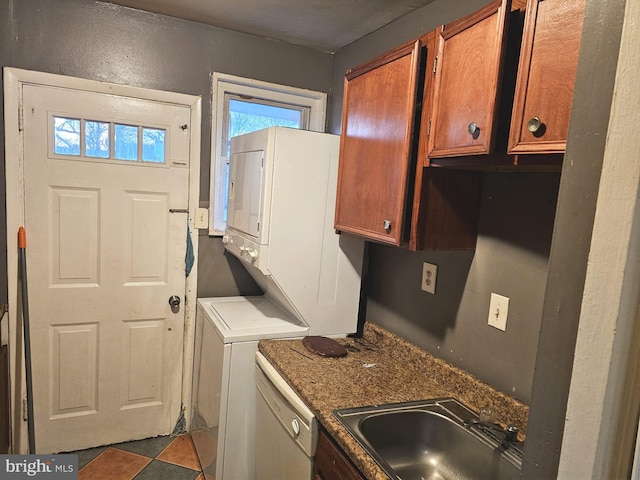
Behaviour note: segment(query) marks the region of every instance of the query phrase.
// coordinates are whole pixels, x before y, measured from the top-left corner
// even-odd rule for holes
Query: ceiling
[[[223,28],[283,41],[324,51],[333,52],[415,10],[435,0],[233,0],[110,0],[112,3],[198,22]]]

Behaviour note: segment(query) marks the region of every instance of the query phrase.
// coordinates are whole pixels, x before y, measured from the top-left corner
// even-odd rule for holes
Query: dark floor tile
[[[145,467],[139,474],[134,477],[134,480],[195,480],[201,472],[167,463],[159,460],[153,460],[150,464]]]
[[[78,469],[83,467],[95,458],[104,451],[106,450],[107,446],[103,446],[101,447],[97,447],[79,451],[69,452],[72,454],[78,454]]]
[[[145,456],[153,458],[157,456],[174,438],[170,436],[161,436],[142,440],[128,442],[112,445],[112,447]]]

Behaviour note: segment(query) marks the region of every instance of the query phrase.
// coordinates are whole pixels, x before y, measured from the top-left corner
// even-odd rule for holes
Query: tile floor
[[[191,436],[187,434],[175,437],[165,436],[78,451],[69,453],[78,454],[79,480],[204,480]]]

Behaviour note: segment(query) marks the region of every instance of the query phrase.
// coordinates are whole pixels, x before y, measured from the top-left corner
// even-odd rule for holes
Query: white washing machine
[[[259,340],[265,338],[282,338],[305,337],[309,328],[299,324],[265,297],[222,297],[198,299],[196,319],[196,345],[194,363],[191,434],[206,478],[247,480],[255,478],[254,444],[255,400],[255,357]]]
[[[264,338],[285,338],[304,337],[310,328],[299,324],[282,310],[265,297],[221,297],[198,299],[196,318],[196,340],[191,425],[191,434],[205,474],[216,479],[251,479],[255,477],[254,457],[255,385],[255,356],[258,349],[258,341]]]
[[[222,240],[227,252],[237,257],[265,294],[260,297],[203,298],[198,300],[192,410],[192,434],[204,472],[217,480],[254,480],[255,356],[259,339],[298,338],[308,335],[344,336],[356,331],[358,314],[364,241],[354,236],[336,234],[333,226],[335,205],[340,136],[280,127],[270,128],[232,138],[231,146],[227,229]]]

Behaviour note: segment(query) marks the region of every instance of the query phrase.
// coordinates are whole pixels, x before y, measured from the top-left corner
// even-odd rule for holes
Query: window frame
[[[244,96],[262,99],[279,104],[291,104],[309,107],[309,122],[308,129],[312,131],[325,132],[325,126],[327,99],[326,93],[246,78],[217,72],[213,72],[212,77],[212,117],[209,203],[209,236],[223,236],[226,225],[224,221],[224,194],[226,190],[224,182],[226,178],[225,172],[228,159],[222,156],[221,149],[224,128],[226,124],[225,119],[226,102],[225,98],[228,94]]]

